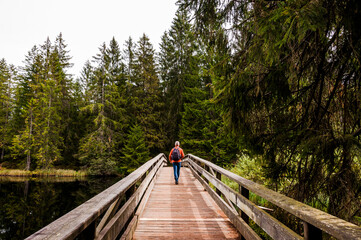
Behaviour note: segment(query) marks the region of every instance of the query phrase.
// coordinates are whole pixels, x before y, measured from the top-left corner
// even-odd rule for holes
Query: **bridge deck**
[[[159,176],[156,181],[152,192],[141,216],[133,239],[240,239],[239,234],[230,221],[198,181],[194,177],[188,168],[181,168],[179,184],[175,186],[173,175],[173,170],[171,166],[162,168]]]

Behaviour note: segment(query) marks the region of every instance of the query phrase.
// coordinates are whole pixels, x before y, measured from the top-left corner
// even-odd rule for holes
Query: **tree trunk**
[[[30,142],[29,145],[31,145],[27,147],[29,147],[27,154],[27,158],[26,169],[28,171],[30,170],[31,158],[31,146],[32,142],[31,141],[32,133],[33,117],[32,108],[31,106],[30,113],[30,118],[29,135]]]

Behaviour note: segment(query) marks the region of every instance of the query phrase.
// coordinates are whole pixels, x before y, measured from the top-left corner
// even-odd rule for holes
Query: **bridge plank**
[[[109,222],[99,234],[96,239],[115,239],[133,213],[136,207],[140,201],[149,184],[150,184],[153,179],[159,168],[163,163],[159,161],[156,166],[150,171],[139,187],[129,200],[125,203],[122,207]]]
[[[267,233],[274,239],[285,240],[299,240],[303,238],[295,233],[290,229],[273,217],[261,209],[256,205],[229,187],[224,184],[219,180],[215,178],[209,173],[202,168],[197,165],[190,159],[189,162],[193,168],[194,168],[199,172],[221,192],[224,196],[235,204],[243,211],[256,223]]]
[[[133,239],[240,239],[239,234],[227,217],[192,174],[188,168],[182,168],[180,176],[179,185],[174,185],[173,170],[170,166],[162,169],[147,203],[143,213],[139,218],[138,226],[134,234]]]
[[[151,166],[161,159],[165,159],[164,154],[159,154],[159,155],[148,161],[139,168],[129,175],[102,192],[58,219],[50,224],[41,229],[27,238],[26,239],[73,239],[91,224],[96,219],[109,208],[109,207],[116,199],[127,191],[134,183],[138,181],[149,168]]]
[[[361,239],[361,229],[359,226],[338,218],[322,211],[311,207],[279,193],[269,189],[261,185],[239,176],[214,164],[210,162],[190,154],[188,154],[186,158],[188,157],[193,160],[207,165],[209,167],[241,185],[250,191],[267,200],[306,222],[322,230],[339,239]]]

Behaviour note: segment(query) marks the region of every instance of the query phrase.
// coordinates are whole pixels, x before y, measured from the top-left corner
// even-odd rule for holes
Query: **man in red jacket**
[[[178,146],[180,145],[179,141],[175,141],[175,146],[171,151],[169,155],[169,161],[173,164],[174,176],[175,180],[175,184],[178,184],[179,174],[180,176],[181,161],[184,157],[184,153],[182,149]]]

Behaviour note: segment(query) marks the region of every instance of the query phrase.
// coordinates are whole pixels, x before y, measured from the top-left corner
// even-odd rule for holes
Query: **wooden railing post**
[[[239,186],[239,193],[244,197],[247,199],[249,199],[249,190],[244,187],[240,185]],[[241,209],[240,214],[241,218],[249,225],[249,218],[247,214],[243,211]],[[245,238],[242,234],[241,239],[244,240],[245,240]]]
[[[216,173],[216,177],[220,182],[221,180],[221,173],[217,172]],[[219,189],[216,189],[216,192],[220,197],[222,193],[221,192]]]
[[[318,228],[310,224],[311,223],[304,222],[304,239],[307,240],[322,240],[322,231]]]
[[[209,168],[209,166],[205,165],[205,169],[208,173],[210,171]],[[206,184],[209,184],[209,180],[207,179],[204,180],[208,183]]]
[[[83,240],[82,239],[86,240],[89,239],[93,239],[95,238],[96,230],[96,226],[95,222],[97,221],[93,221],[78,237],[77,239]]]
[[[135,183],[126,191],[125,195],[126,199],[127,202],[131,196],[132,196],[136,189],[136,183]]]

